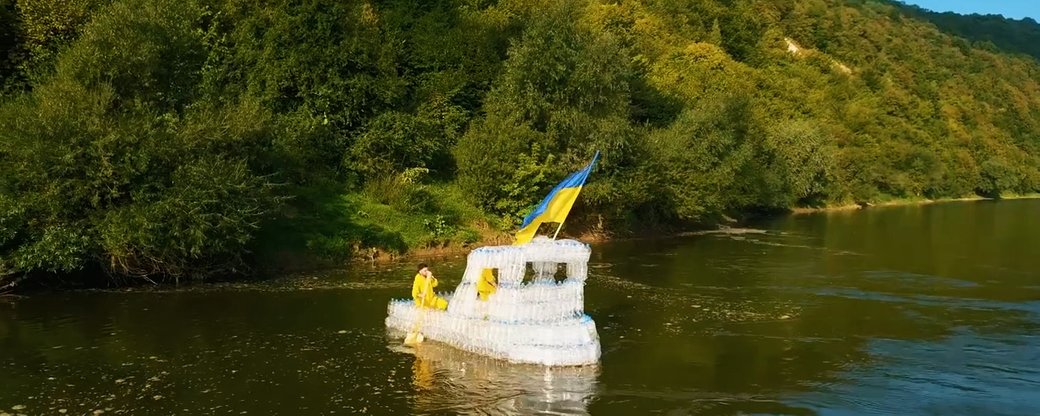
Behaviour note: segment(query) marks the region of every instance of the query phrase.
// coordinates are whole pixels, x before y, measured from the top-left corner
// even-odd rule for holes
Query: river
[[[408,296],[411,265],[380,265],[252,283],[203,285],[185,289],[66,292],[0,300],[0,414],[380,414],[521,413],[624,415],[664,412],[674,414],[893,414],[1040,415],[1040,199],[892,207],[780,217],[739,229],[662,239],[619,241],[594,245],[585,306],[597,323],[604,354],[598,367],[552,369],[498,362],[428,342],[413,351],[387,335],[383,323],[389,298]],[[454,287],[464,266],[463,257],[433,264],[445,287]]]

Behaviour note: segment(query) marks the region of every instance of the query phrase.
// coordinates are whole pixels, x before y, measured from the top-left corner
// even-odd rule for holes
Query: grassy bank
[[[404,256],[430,256],[462,252],[476,245],[509,243],[508,226],[498,219],[484,213],[468,200],[455,182],[427,179],[425,170],[410,170],[397,175],[390,175],[369,181],[360,189],[352,189],[341,186],[321,186],[304,193],[304,197],[293,203],[289,214],[265,228],[265,232],[259,236],[255,249],[261,269],[272,271],[302,270],[335,266],[354,261],[391,261]]]

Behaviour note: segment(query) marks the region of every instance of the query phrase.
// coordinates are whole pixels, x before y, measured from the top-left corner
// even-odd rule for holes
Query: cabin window
[[[554,282],[558,283],[568,279],[568,269],[567,264],[563,263],[549,262],[528,262],[526,265],[525,276],[522,283],[527,284],[537,282]]]
[[[561,283],[568,279],[569,276],[568,271],[569,270],[566,263],[561,263],[557,265],[557,269],[553,279],[558,283]]]

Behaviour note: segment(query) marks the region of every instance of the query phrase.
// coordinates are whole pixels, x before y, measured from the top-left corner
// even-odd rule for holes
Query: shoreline
[[[330,261],[312,258],[308,256],[290,255],[279,266],[258,267],[256,276],[262,279],[282,275],[292,275],[311,272],[348,268],[355,265],[374,264],[384,265],[408,261],[439,260],[465,257],[474,248],[490,245],[511,245],[512,235],[504,232],[486,232],[482,238],[472,244],[413,249],[401,254],[395,254],[374,249],[360,251],[346,259],[338,261]],[[1033,194],[1004,196],[999,199],[976,197],[929,199],[900,199],[862,205],[848,204],[817,208],[802,207],[789,209],[786,213],[778,213],[777,216],[803,215],[820,213],[856,211],[871,208],[937,204],[956,202],[970,202],[1000,200],[1040,199],[1040,193]],[[749,229],[738,226],[731,227],[719,224],[715,228],[705,229],[674,229],[651,234],[615,235],[598,230],[586,230],[574,235],[564,235],[563,238],[573,238],[591,244],[619,241],[668,238],[719,233],[756,233],[762,230]],[[0,302],[12,301],[22,296],[17,289],[0,292]],[[214,282],[204,282],[182,283],[183,287]],[[157,286],[171,286],[164,282]],[[121,288],[134,287],[130,285]]]
[[[1003,196],[999,199],[975,196],[969,197],[929,199],[925,198],[915,199],[904,198],[872,203],[861,204],[846,204],[815,208],[809,207],[791,207],[788,212],[777,215],[801,215],[821,213],[855,211],[873,208],[940,204],[944,203],[1034,199],[1040,199],[1040,193],[1032,194]],[[473,248],[488,245],[510,244],[509,234],[502,233],[491,239],[483,239],[469,246],[455,246],[432,248],[416,249],[400,255],[381,255],[374,258],[356,258],[348,263],[387,263],[412,259],[438,259],[457,256],[461,253],[466,253]],[[607,233],[591,231],[582,233],[575,237],[571,237],[587,243],[599,243],[648,238],[644,236],[613,236]],[[653,238],[665,238],[704,234],[732,229],[739,232],[744,229],[740,227],[720,227],[716,229],[698,230],[679,230],[659,235]]]
[[[793,215],[797,215],[827,212],[832,212],[851,211],[871,208],[922,205],[926,205],[957,202],[967,202],[990,201],[1030,199],[1040,199],[1040,193],[1035,194],[1013,195],[1003,196],[999,198],[989,198],[977,196],[953,198],[941,198],[937,199],[919,198],[903,198],[871,203],[855,204],[847,204],[815,208],[813,207],[797,207],[791,208],[789,214]]]

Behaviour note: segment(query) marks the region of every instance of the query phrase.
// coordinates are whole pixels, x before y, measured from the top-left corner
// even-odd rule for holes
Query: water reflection
[[[416,394],[413,411],[417,413],[446,412],[461,414],[533,414],[588,415],[587,405],[595,395],[599,370],[597,366],[574,367],[549,367],[537,365],[517,364],[463,351],[437,342],[427,341],[412,348],[401,346],[399,336],[388,340],[390,350],[414,354],[412,379]]]

